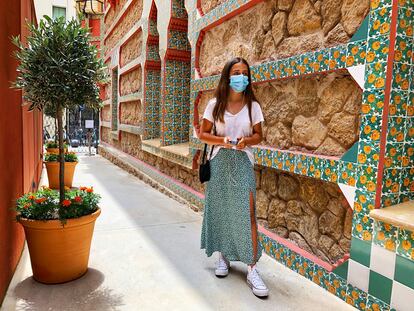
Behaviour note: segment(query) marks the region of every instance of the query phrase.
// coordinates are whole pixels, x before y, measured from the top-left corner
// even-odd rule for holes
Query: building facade
[[[36,18],[33,1],[29,0],[21,1],[4,1],[0,3],[0,44],[2,48],[0,52],[0,65],[2,69],[0,73],[0,91],[2,95],[2,112],[0,116],[0,210],[0,306],[23,249],[25,238],[23,228],[13,220],[15,215],[12,211],[16,199],[23,193],[37,189],[42,167],[42,113],[35,111],[29,112],[23,102],[21,90],[11,89],[10,81],[15,81],[17,74],[17,61],[12,54],[16,47],[9,41],[12,36],[20,35],[24,39],[28,34],[26,26],[26,20],[36,23]]]
[[[413,55],[413,18],[414,2],[410,0],[226,0],[114,0],[106,3],[101,47],[112,80],[102,88],[104,106],[101,112],[101,154],[165,192],[189,203],[193,209],[203,210],[204,188],[198,181],[197,164],[202,145],[195,134],[205,107],[218,83],[220,72],[226,61],[236,56],[245,57],[250,63],[255,91],[264,112],[264,142],[254,148],[257,189],[257,214],[260,224],[260,239],[267,254],[361,310],[409,310],[414,299],[414,221],[400,222],[380,216],[388,207],[413,200],[414,184],[413,112],[414,106]],[[413,207],[409,202],[401,210],[408,213]]]
[[[37,19],[38,23],[45,15],[52,18],[65,17],[67,21],[73,18],[77,18],[76,4],[75,0],[35,0],[34,2]],[[46,136],[54,139],[57,133],[57,124],[56,119],[49,116],[44,115],[44,131]],[[64,116],[64,124],[66,124],[66,120],[69,114],[65,113]]]

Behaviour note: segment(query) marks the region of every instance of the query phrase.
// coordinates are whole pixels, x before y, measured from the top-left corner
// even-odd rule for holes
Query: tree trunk
[[[65,164],[64,151],[63,130],[63,109],[59,106],[57,113],[58,132],[59,142],[59,161],[60,165],[59,174],[59,183],[60,201],[61,205],[63,201],[65,193],[64,184],[64,162]]]

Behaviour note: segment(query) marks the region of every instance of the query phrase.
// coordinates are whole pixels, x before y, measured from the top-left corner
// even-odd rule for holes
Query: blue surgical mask
[[[245,90],[249,83],[248,77],[242,74],[240,75],[234,75],[230,76],[230,86],[235,92],[239,93],[245,91]]]

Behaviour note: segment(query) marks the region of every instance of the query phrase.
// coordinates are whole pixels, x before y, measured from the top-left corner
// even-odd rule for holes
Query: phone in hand
[[[233,145],[237,145],[238,144],[238,140],[230,140],[229,143]]]

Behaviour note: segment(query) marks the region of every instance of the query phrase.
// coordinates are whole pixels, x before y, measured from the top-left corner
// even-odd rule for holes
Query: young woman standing
[[[268,289],[262,280],[256,268],[256,263],[260,258],[262,251],[258,238],[257,225],[255,207],[256,187],[254,169],[254,156],[250,146],[260,143],[262,139],[262,129],[261,124],[264,120],[260,106],[255,97],[251,85],[250,69],[247,61],[241,58],[234,58],[224,66],[219,84],[215,92],[215,98],[209,102],[204,113],[199,135],[200,140],[214,147],[210,160],[211,172],[211,178],[207,184],[204,215],[201,237],[201,248],[205,250],[207,255],[211,256],[215,251],[219,251],[219,259],[214,273],[218,276],[226,276],[230,267],[230,261],[241,261],[248,265],[247,281],[254,294],[261,297],[268,296]]]

